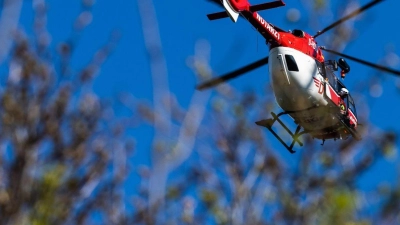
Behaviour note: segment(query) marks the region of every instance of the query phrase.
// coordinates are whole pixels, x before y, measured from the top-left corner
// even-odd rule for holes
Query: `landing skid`
[[[308,132],[304,131],[300,131],[302,126],[298,125],[294,134],[289,128],[278,118],[283,115],[288,114],[288,112],[282,112],[277,115],[275,113],[271,112],[273,119],[268,119],[257,121],[256,124],[260,126],[266,127],[281,143],[281,144],[285,146],[288,151],[293,154],[293,153],[297,152],[293,150],[295,143],[297,143],[301,146],[303,146],[303,144],[298,138],[302,135]],[[289,134],[292,138],[292,141],[289,147],[282,139],[272,128],[272,126],[277,120],[281,125]]]

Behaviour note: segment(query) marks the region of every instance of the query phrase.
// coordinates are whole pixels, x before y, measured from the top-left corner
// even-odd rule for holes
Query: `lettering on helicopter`
[[[308,45],[310,46],[315,50],[317,46],[315,42],[315,40],[314,42],[311,38],[309,39],[308,40]]]
[[[314,78],[314,83],[317,88],[318,88],[318,92],[319,94],[323,94],[324,90],[324,86],[319,79],[318,79],[314,77],[313,80]]]
[[[320,84],[318,92],[319,94],[323,94],[324,91],[323,88],[325,86],[321,85]]]
[[[314,116],[307,118],[303,120],[305,123],[315,123],[321,121],[321,118]]]
[[[323,120],[324,119],[320,116],[318,116],[314,114],[315,115],[309,115],[302,117],[301,117],[297,119],[303,123],[309,124],[309,125],[313,124],[313,126],[320,126],[317,124]]]
[[[274,36],[275,36],[277,40],[280,40],[280,36],[278,32],[267,22],[257,13],[256,12],[256,17],[259,22]]]

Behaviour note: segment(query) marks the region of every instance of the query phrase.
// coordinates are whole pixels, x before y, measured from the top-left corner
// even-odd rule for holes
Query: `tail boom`
[[[268,43],[272,43],[276,44],[281,45],[281,40],[280,33],[269,23],[260,16],[256,11],[262,10],[284,6],[285,4],[282,0],[266,3],[251,6],[248,0],[223,0],[223,5],[226,11],[207,15],[209,19],[212,20],[224,18],[228,16],[232,19],[233,23],[237,21],[239,13],[249,21],[266,40]]]

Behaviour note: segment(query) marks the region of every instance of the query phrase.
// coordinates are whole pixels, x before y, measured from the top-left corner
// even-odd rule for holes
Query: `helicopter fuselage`
[[[302,52],[292,48],[286,47],[275,47],[270,50],[269,57],[269,72],[271,84],[276,100],[277,104],[293,118],[295,122],[301,126],[310,134],[314,137],[322,139],[339,138],[343,138],[350,135],[340,124],[340,117],[334,116],[339,114],[338,106],[342,100],[335,89],[330,85],[322,67],[318,65],[316,59]],[[350,119],[351,126],[357,127],[357,121],[356,117],[352,111],[348,109],[348,116]]]

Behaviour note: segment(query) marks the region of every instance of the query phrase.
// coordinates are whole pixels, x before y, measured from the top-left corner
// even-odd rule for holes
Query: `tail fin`
[[[223,2],[224,8],[225,6],[226,11],[209,14],[207,16],[209,20],[214,20],[221,19],[229,17],[236,23],[239,13],[233,10],[227,1],[228,0],[224,0]],[[285,4],[282,0],[278,0],[278,1],[271,2],[254,5],[250,6],[250,11],[254,12],[263,10],[275,8],[283,6],[285,6]]]

